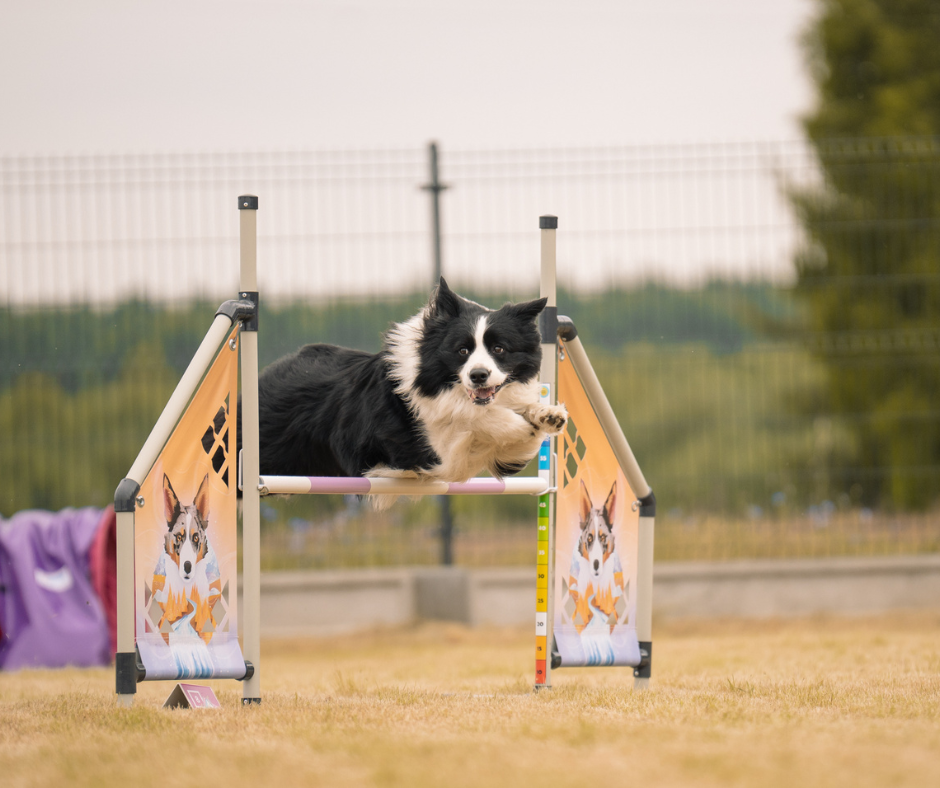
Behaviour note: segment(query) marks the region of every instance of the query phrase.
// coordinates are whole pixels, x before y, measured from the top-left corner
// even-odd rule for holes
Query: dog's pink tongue
[[[470,395],[471,399],[486,399],[495,395],[495,387],[491,387],[487,388],[470,389]]]

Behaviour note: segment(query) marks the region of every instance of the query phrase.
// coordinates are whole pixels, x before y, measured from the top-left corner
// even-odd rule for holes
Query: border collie
[[[266,367],[259,379],[260,427],[260,468],[262,474],[313,476],[380,476],[459,482],[486,471],[497,478],[518,473],[536,454],[543,439],[562,431],[568,417],[563,405],[547,406],[539,402],[540,338],[535,320],[546,304],[545,298],[492,310],[454,294],[443,278],[426,306],[410,320],[392,326],[378,355],[325,344],[310,344]],[[375,508],[387,508],[396,496],[372,496]]]

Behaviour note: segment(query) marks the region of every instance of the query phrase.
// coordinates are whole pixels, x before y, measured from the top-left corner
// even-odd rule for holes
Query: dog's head
[[[493,402],[497,392],[504,386],[515,381],[526,383],[538,376],[541,359],[540,336],[535,321],[547,302],[544,298],[517,304],[507,304],[497,310],[491,310],[453,293],[442,276],[439,286],[422,314],[423,324],[418,341],[418,369],[414,385],[423,396],[433,396],[450,387],[461,386],[475,405],[485,406]]]
[[[614,554],[615,542],[612,529],[616,514],[617,496],[617,483],[615,479],[602,510],[594,508],[585,484],[581,481],[579,509],[581,533],[579,539],[578,549],[582,557],[586,560],[593,575],[599,577],[608,558]]]
[[[195,496],[193,505],[182,507],[169,479],[164,473],[163,486],[165,513],[168,531],[165,535],[165,552],[177,565],[184,582],[192,579],[196,564],[206,556],[208,546],[206,531],[208,524],[208,474],[203,480]]]

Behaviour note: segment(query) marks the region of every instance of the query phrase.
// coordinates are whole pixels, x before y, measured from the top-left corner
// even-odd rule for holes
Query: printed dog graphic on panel
[[[580,500],[579,513],[581,529],[576,550],[573,552],[569,577],[569,595],[576,605],[574,618],[576,629],[581,634],[597,615],[609,625],[609,632],[613,631],[618,619],[617,604],[619,599],[626,596],[622,565],[616,549],[613,531],[618,502],[617,481],[613,483],[603,508],[594,508],[586,486],[582,480],[580,488]]]
[[[208,540],[207,531],[209,523],[209,485],[208,474],[201,482],[192,505],[182,506],[168,478],[164,473],[163,493],[167,530],[164,539],[164,549],[154,571],[152,590],[162,612],[159,629],[168,644],[171,633],[199,636],[207,645],[214,634],[217,623],[212,612],[221,595],[221,580],[217,560]]]

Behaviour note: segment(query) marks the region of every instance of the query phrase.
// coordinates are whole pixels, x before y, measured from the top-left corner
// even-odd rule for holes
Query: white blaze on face
[[[596,511],[591,514],[591,524],[589,528],[592,537],[590,548],[588,552],[588,560],[591,570],[595,576],[599,576],[603,567],[605,556],[605,548],[600,537],[602,526],[599,522],[600,518]]]
[[[478,319],[474,334],[474,348],[467,360],[461,368],[459,374],[460,382],[469,390],[492,390],[488,396],[495,394],[495,389],[505,382],[507,375],[498,366],[496,362],[484,344],[484,336],[487,326],[487,317],[483,316]],[[470,378],[472,372],[485,370],[488,376],[482,386]]]
[[[187,512],[185,518],[185,523],[184,530],[185,538],[179,553],[179,562],[180,572],[184,580],[189,580],[199,559],[198,553],[193,544],[192,539],[193,531],[198,532],[199,529],[194,516],[191,512]]]

